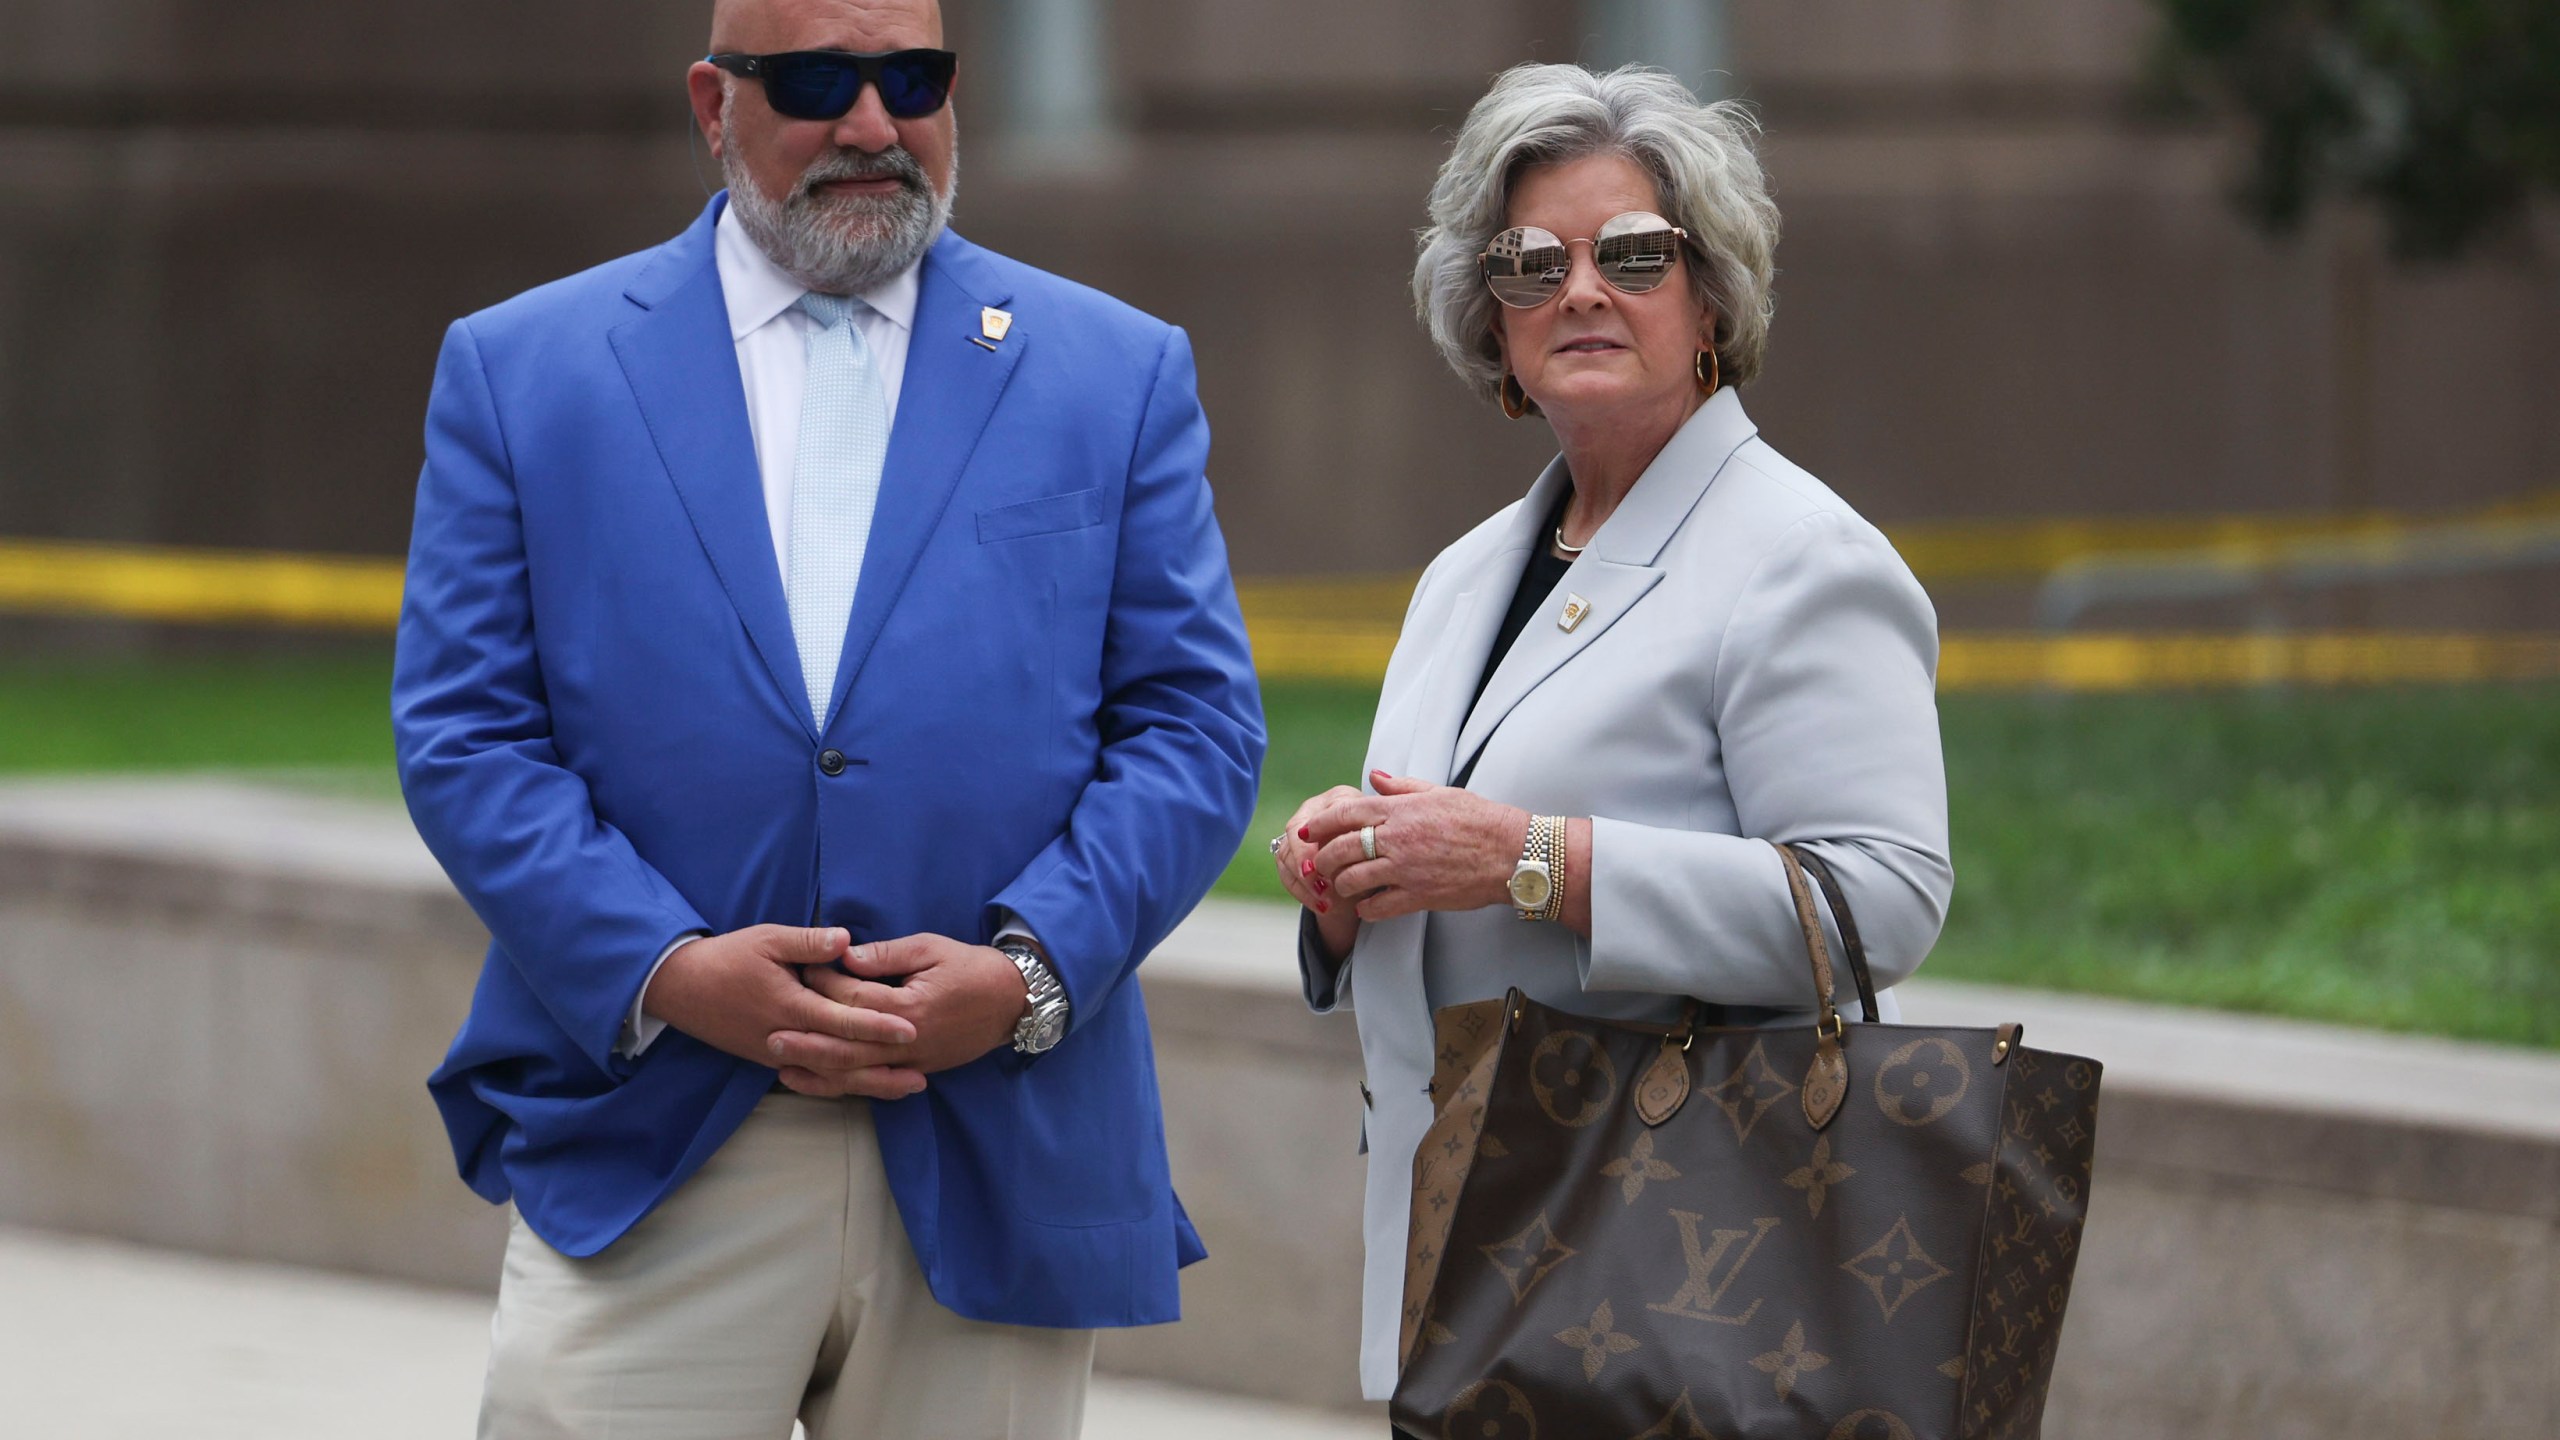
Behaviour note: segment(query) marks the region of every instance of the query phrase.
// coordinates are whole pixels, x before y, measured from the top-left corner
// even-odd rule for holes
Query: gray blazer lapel
[[[1530,619],[1464,723],[1451,758],[1450,774],[1462,769],[1524,698],[1615,624],[1653,589],[1664,573],[1654,563],[1736,450],[1756,432],[1731,390],[1713,396],[1672,437],[1570,569],[1560,586],[1566,596],[1579,596],[1587,603],[1584,615],[1568,630],[1561,624],[1564,596]],[[1541,528],[1565,476],[1562,460],[1552,463],[1522,507],[1532,529]],[[1489,629],[1467,681],[1471,685],[1493,640]],[[1515,566],[1508,574],[1515,589],[1521,572]]]
[[[1437,640],[1433,662],[1424,676],[1408,769],[1410,777],[1444,784],[1458,767],[1459,752],[1454,746],[1504,616],[1545,520],[1567,479],[1561,459],[1546,466],[1486,559],[1471,563],[1471,584],[1453,603],[1445,635]]]
[[[1454,753],[1453,771],[1476,755],[1504,719],[1530,692],[1605,632],[1662,580],[1663,570],[1603,561],[1586,554],[1569,569],[1559,588],[1588,602],[1586,613],[1570,632],[1561,627],[1560,614],[1565,602],[1560,596],[1529,619],[1466,721]]]

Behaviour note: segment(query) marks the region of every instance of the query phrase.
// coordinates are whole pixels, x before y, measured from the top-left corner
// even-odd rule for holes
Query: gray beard
[[[957,180],[955,158],[952,191],[936,193],[914,155],[895,146],[878,154],[841,149],[819,157],[796,182],[788,198],[778,203],[762,193],[734,148],[723,149],[722,164],[732,206],[747,234],[778,267],[813,292],[854,296],[896,276],[918,262],[948,224]],[[836,197],[819,194],[816,187],[837,180],[898,178],[900,190],[881,196]]]

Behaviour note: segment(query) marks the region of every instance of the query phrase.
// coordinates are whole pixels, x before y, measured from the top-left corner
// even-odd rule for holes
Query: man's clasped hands
[[[786,1087],[801,1094],[896,1099],[923,1091],[928,1075],[970,1063],[1009,1041],[1027,1005],[1027,989],[1014,963],[1000,951],[927,933],[855,946],[845,929],[762,925],[687,942],[670,954],[646,988],[645,1010],[671,1027],[729,1053],[777,1068]]]

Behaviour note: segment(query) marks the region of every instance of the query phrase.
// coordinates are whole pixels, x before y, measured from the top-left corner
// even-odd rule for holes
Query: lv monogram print
[[[1764,1238],[1782,1223],[1775,1216],[1756,1219],[1751,1230],[1715,1229],[1711,1245],[1701,1246],[1697,1231],[1702,1215],[1675,1210],[1668,1212],[1679,1228],[1687,1266],[1687,1281],[1669,1301],[1647,1307],[1660,1313],[1722,1324],[1747,1325],[1761,1303],[1756,1298],[1741,1315],[1718,1313],[1717,1308]],[[1726,1261],[1738,1242],[1742,1247],[1727,1265]]]
[[[1686,1056],[1693,1099],[1668,1113],[1647,1104],[1666,1048],[1660,1031],[1576,1018],[1518,998],[1442,1012],[1435,1122],[1416,1157],[1403,1372],[1391,1412],[1414,1435],[1483,1440],[1544,1434],[1612,1440],[2036,1440],[2089,1183],[2099,1069],[2091,1062],[1995,1044],[1993,1031],[1850,1024],[1841,1042],[1855,1088],[1819,1131],[1795,1101],[1814,1058],[1814,1029],[1699,1029]]]
[[[2000,1144],[1987,1176],[1988,1222],[1964,1368],[1964,1440],[2033,1440],[2039,1436],[2043,1407],[2078,1250],[2092,1170],[2100,1067],[2093,1061],[2020,1049],[2008,1060]]]

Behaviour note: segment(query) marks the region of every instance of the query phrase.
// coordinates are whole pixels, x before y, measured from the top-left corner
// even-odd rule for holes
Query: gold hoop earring
[[[1720,359],[1713,350],[1702,350],[1697,356],[1693,366],[1697,381],[1704,395],[1711,397],[1721,388]]]
[[[1504,415],[1513,420],[1524,419],[1530,412],[1530,401],[1514,375],[1507,371],[1502,376],[1498,391],[1499,402]]]

